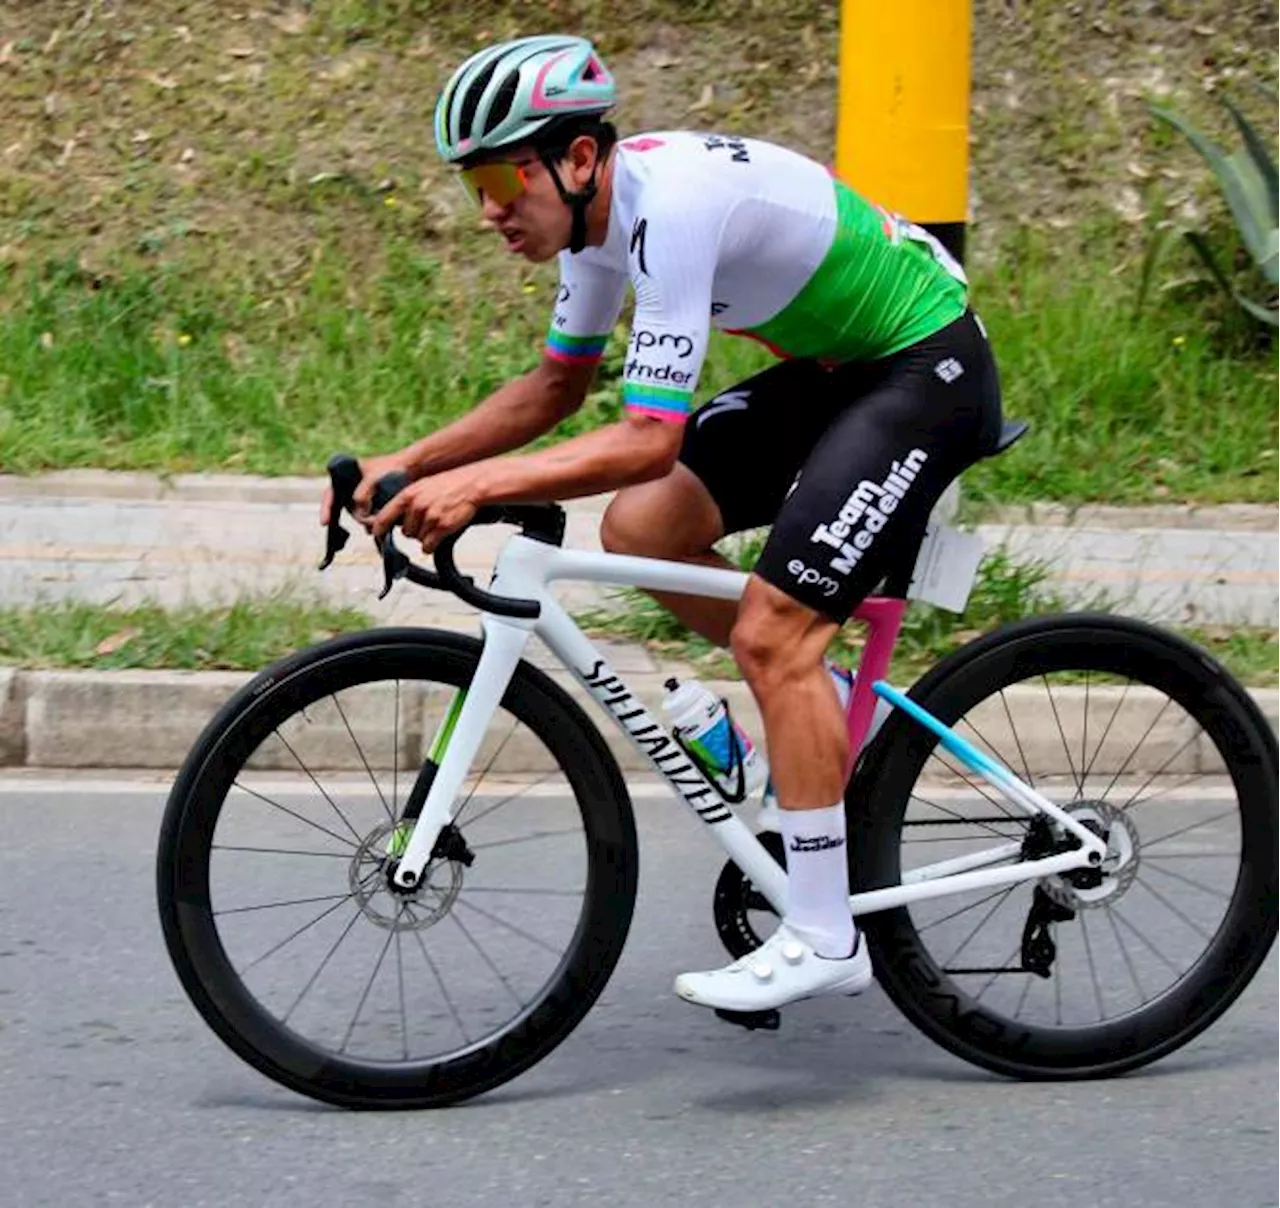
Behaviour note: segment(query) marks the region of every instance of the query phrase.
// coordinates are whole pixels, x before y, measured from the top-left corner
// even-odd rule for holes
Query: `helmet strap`
[[[556,167],[556,162],[550,152],[543,152],[540,157],[553,179],[560,197],[571,208],[572,220],[569,249],[571,253],[576,254],[583,250],[586,245],[586,209],[598,193],[596,174],[599,164],[599,159],[593,167],[591,178],[583,188],[576,192],[571,192],[565,188]]]

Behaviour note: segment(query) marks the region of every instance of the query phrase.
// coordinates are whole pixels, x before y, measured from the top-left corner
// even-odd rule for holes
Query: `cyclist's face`
[[[570,209],[563,201],[549,170],[530,148],[519,148],[501,158],[492,159],[463,174],[464,183],[479,203],[484,220],[504,238],[508,250],[533,262],[543,262],[552,258],[570,243],[572,218]],[[595,144],[589,139],[579,139],[557,166],[561,180],[567,189],[576,190],[586,184],[594,158]]]

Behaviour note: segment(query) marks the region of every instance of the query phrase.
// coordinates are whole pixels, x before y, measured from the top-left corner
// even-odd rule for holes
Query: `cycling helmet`
[[[570,250],[576,254],[586,245],[586,208],[597,192],[595,169],[585,188],[572,193],[564,187],[554,160],[577,131],[596,122],[616,103],[615,81],[590,42],[580,37],[552,35],[527,37],[506,42],[474,54],[453,73],[436,104],[434,127],[439,153],[447,163],[458,164],[483,153],[522,143],[533,143],[553,179],[560,196],[572,211]],[[593,127],[601,159],[607,153],[615,134],[607,122]]]
[[[603,114],[616,104],[616,90],[613,78],[588,40],[574,36],[524,37],[481,51],[464,62],[453,74],[441,94],[436,107],[434,128],[439,152],[448,163],[456,163],[480,153],[523,142],[541,142],[569,117]]]

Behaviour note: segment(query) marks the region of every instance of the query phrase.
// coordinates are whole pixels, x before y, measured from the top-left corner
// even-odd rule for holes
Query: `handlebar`
[[[378,599],[385,597],[396,580],[403,577],[422,586],[446,590],[485,612],[511,617],[535,620],[541,613],[538,601],[503,596],[477,587],[471,578],[462,574],[455,563],[454,547],[469,527],[502,523],[519,525],[523,536],[555,545],[562,544],[565,528],[565,513],[558,504],[510,504],[483,506],[465,528],[444,538],[434,553],[436,572],[417,565],[397,548],[389,531],[377,543],[383,558],[385,582]],[[348,534],[339,522],[343,509],[354,516],[354,493],[362,477],[357,459],[348,454],[337,454],[327,464],[334,498],[328,525],[326,554],[319,568],[324,571],[347,542]],[[407,474],[395,470],[376,482],[371,503],[374,511],[379,511],[411,483]]]

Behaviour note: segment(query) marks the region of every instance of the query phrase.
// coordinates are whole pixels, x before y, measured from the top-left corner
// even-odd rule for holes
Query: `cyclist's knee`
[[[753,577],[744,596],[730,639],[731,650],[745,676],[756,691],[778,688],[803,677],[819,666],[836,625],[763,581]]]
[[[705,552],[723,535],[718,510],[703,486],[685,467],[679,465],[663,479],[622,489],[615,496],[602,518],[600,537],[603,548],[610,553],[675,559]]]

